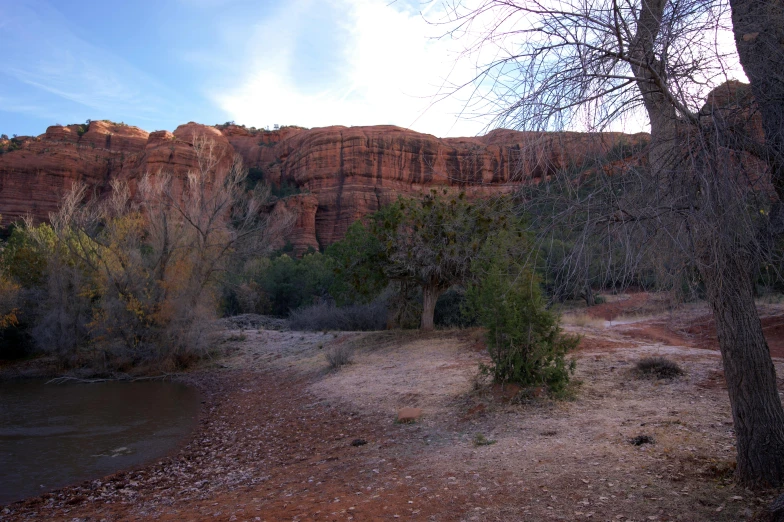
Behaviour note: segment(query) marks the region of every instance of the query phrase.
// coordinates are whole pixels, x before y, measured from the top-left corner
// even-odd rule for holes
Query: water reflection
[[[0,383],[0,505],[86,479],[97,478],[117,470],[134,466],[161,456],[171,450],[195,425],[200,403],[197,391],[183,385],[167,382],[150,382],[46,385],[44,381]]]

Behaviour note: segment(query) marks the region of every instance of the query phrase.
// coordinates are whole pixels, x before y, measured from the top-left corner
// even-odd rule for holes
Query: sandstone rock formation
[[[402,195],[414,195],[435,187],[450,186],[476,195],[508,191],[522,183],[534,182],[561,168],[579,168],[623,143],[637,143],[646,136],[612,133],[529,133],[498,129],[483,137],[442,139],[393,126],[304,128],[288,127],[273,131],[255,130],[233,125],[207,126],[190,122],[174,130],[149,133],[135,127],[97,120],[88,124],[50,127],[44,135],[18,139],[19,149],[0,154],[0,210],[5,224],[28,214],[39,220],[47,219],[74,182],[85,182],[99,193],[108,189],[110,181],[117,176],[133,184],[145,173],[170,172],[179,177],[197,166],[192,144],[194,136],[203,135],[214,141],[216,153],[225,167],[239,153],[253,176],[277,186],[292,186],[295,193],[273,205],[273,215],[296,223],[282,242],[291,242],[297,252],[323,247],[342,238],[349,224]]]
[[[74,183],[82,182],[93,187],[99,192],[107,189],[110,180],[135,164],[138,155],[143,149],[148,139],[148,133],[135,127],[96,121],[88,125],[52,126],[43,135],[36,137],[23,137],[17,140],[21,148],[0,155],[0,213],[5,223],[30,215],[39,220],[47,219],[50,213],[56,210],[64,194],[68,192]]]
[[[263,172],[263,178],[276,185],[292,184],[317,198],[314,235],[319,241],[313,247],[324,246],[342,238],[350,224],[402,195],[415,195],[433,187],[450,186],[472,193],[489,193],[507,191],[522,183],[532,182],[561,168],[582,165],[596,157],[604,155],[621,140],[640,141],[645,135],[627,136],[615,133],[596,134],[578,133],[527,133],[505,130],[494,131],[484,137],[442,139],[393,126],[353,127],[329,127],[313,129],[283,129],[274,133],[250,131],[233,126],[222,129],[229,141],[249,165]]]

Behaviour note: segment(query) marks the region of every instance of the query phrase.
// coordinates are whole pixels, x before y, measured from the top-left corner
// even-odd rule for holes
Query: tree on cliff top
[[[560,225],[580,232],[585,241],[601,241],[609,245],[625,244],[629,263],[639,259],[637,253],[646,249],[669,256],[662,270],[696,267],[715,318],[737,438],[737,478],[748,485],[784,485],[784,412],[778,393],[774,368],[753,299],[753,275],[771,250],[771,242],[784,231],[784,173],[782,169],[784,82],[780,76],[784,62],[784,5],[778,0],[486,0],[466,10],[459,2],[451,9],[452,35],[475,39],[467,52],[477,52],[479,68],[471,87],[491,94],[477,98],[501,125],[532,130],[553,130],[581,126],[599,130],[639,109],[647,115],[651,136],[647,165],[627,168],[623,177],[598,176],[591,191],[579,190],[580,180],[562,172],[531,190],[531,195],[552,201],[546,232]],[[699,110],[708,92],[726,79],[726,63],[716,36],[728,23],[729,6],[740,60],[759,99],[755,107],[730,99],[730,115],[716,105]],[[747,120],[758,110],[762,116],[765,146],[755,143]]]

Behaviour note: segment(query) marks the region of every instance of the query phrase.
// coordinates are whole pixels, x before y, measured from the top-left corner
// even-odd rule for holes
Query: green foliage
[[[248,189],[252,189],[256,187],[257,184],[264,182],[265,173],[264,173],[263,169],[256,167],[252,167],[248,169],[248,174],[245,181]]]
[[[477,433],[473,439],[473,444],[478,447],[483,446],[489,446],[494,444],[498,441],[492,439],[488,439],[486,436],[481,433]]]
[[[4,246],[0,258],[0,269],[6,274],[24,287],[28,288],[41,286],[45,281],[47,265],[47,255],[54,247],[56,240],[55,232],[49,224],[40,224],[31,229],[14,225],[10,236]]]
[[[370,231],[381,245],[381,252],[376,261],[388,279],[416,284],[422,290],[422,329],[434,328],[433,318],[435,306],[439,296],[452,286],[468,281],[472,274],[472,261],[480,252],[488,236],[500,230],[511,230],[522,237],[522,225],[510,210],[510,200],[500,197],[489,200],[468,200],[464,193],[450,194],[446,189],[441,192],[432,191],[420,199],[409,199],[399,198],[397,202],[382,209],[370,218]]]
[[[0,269],[0,359],[9,359],[24,356],[27,343],[25,337],[25,328],[20,323],[21,286],[9,276],[3,265]]]
[[[332,297],[341,305],[359,302],[368,302],[380,294],[387,286],[389,281],[382,268],[382,263],[385,253],[379,240],[358,220],[349,227],[344,239],[329,246],[326,251],[326,255],[333,260],[335,277],[331,290]]]
[[[521,254],[521,240],[507,231],[503,231],[490,238],[472,264],[476,281],[470,286],[468,294],[471,305],[481,324],[487,328],[487,342],[492,364],[483,368],[498,383],[516,383],[523,386],[546,386],[554,393],[562,392],[568,383],[570,375],[574,368],[574,361],[567,362],[566,354],[577,346],[579,339],[562,333],[556,315],[547,309],[539,286],[539,280],[531,269],[527,267]]]
[[[0,154],[17,150],[21,148],[22,141],[14,136],[14,137],[9,140],[7,137],[4,139],[0,139]]]
[[[596,193],[607,189],[618,195],[629,189],[626,185],[635,176],[595,176],[578,182],[576,177],[567,178],[563,177],[556,182],[525,186],[520,197],[524,200],[531,231],[537,238],[536,246],[537,272],[542,278],[542,284],[549,298],[554,301],[583,298],[588,306],[596,304],[594,291],[633,286],[642,289],[654,289],[666,286],[667,282],[656,270],[667,262],[668,250],[647,245],[645,253],[629,250],[630,237],[617,237],[601,239],[593,225],[589,226],[593,214],[600,214],[606,210],[597,200]],[[629,230],[629,236],[634,235],[641,244],[645,244],[645,229]],[[562,216],[555,221],[552,216]]]
[[[299,187],[294,181],[286,180],[282,180],[279,185],[272,185],[271,190],[271,194],[275,197],[283,199],[284,198],[301,193],[301,189]]]
[[[333,260],[327,256],[317,252],[307,254],[300,259],[292,258],[285,254],[271,260],[268,267],[255,279],[265,303],[262,312],[282,317],[288,315],[291,311],[305,305],[310,305],[328,297],[335,278]]]
[[[301,193],[301,190],[293,180],[282,180],[280,185],[270,184],[270,192],[272,196],[281,199],[297,194]],[[267,183],[266,174],[265,170],[259,167],[250,167],[247,176],[245,179],[245,183],[248,189],[254,189],[257,185]]]
[[[469,202],[464,194],[450,195],[445,191],[441,194],[434,190],[420,199],[399,199],[395,203],[384,208],[371,217],[371,232],[380,242],[385,251],[384,270],[389,278],[415,281],[423,286],[433,285],[444,291],[452,285],[465,281],[470,273],[470,259],[478,254],[484,240],[496,227],[504,224],[507,216],[500,216],[489,207],[489,203]]]
[[[327,255],[335,260],[337,277],[331,293],[339,303],[368,301],[379,295],[385,288],[391,288],[396,294],[389,298],[390,322],[403,328],[411,324],[412,312],[420,315],[419,324],[424,328],[432,328],[436,323],[433,316],[438,309],[438,324],[442,326],[467,326],[472,321],[462,313],[464,297],[456,290],[440,301],[440,297],[451,287],[466,283],[472,275],[472,259],[478,255],[487,237],[499,230],[508,230],[522,238],[522,223],[511,211],[511,201],[506,198],[469,201],[463,193],[456,194],[433,191],[419,199],[400,198],[369,217],[366,224],[356,222],[348,229],[345,239],[327,248]]]
[[[441,295],[436,303],[434,314],[434,322],[436,326],[447,328],[464,328],[476,326],[477,320],[475,314],[471,313],[464,288],[455,286],[451,288]]]
[[[55,250],[56,237],[51,226],[46,223],[29,228],[22,226],[12,226],[10,234],[2,249],[0,256],[0,358],[11,358],[22,357],[33,350],[34,344],[31,334],[36,309],[40,306],[46,294],[48,259]]]

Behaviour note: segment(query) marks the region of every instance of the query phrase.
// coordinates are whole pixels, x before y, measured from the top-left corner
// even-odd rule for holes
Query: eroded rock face
[[[726,133],[733,133],[737,136],[742,136],[760,143],[764,142],[765,137],[762,125],[762,119],[752,94],[750,85],[734,80],[730,80],[712,90],[708,95],[705,104],[700,110],[700,114],[704,119],[706,125],[719,128]]]
[[[262,171],[265,179],[277,185],[289,183],[314,196],[318,202],[315,218],[315,231],[307,237],[317,237],[322,247],[342,238],[351,223],[393,201],[400,195],[411,196],[425,192],[434,187],[455,187],[470,193],[494,193],[508,191],[520,184],[535,181],[561,168],[581,165],[598,155],[604,155],[622,139],[636,141],[643,139],[642,135],[563,133],[526,133],[499,129],[483,137],[442,139],[393,126],[351,127],[334,126],[314,129],[283,129],[274,133],[264,132],[253,135],[241,128],[229,127],[222,129],[230,143],[242,154],[246,164]]]
[[[236,152],[221,132],[214,127],[191,123],[180,126],[173,133],[166,131],[147,132],[131,126],[103,121],[93,121],[88,124],[50,127],[42,136],[17,138],[18,149],[0,155],[0,214],[6,224],[29,215],[37,221],[47,220],[52,212],[56,211],[63,197],[75,183],[83,183],[91,187],[100,195],[108,190],[113,179],[127,180],[133,190],[144,173],[169,172],[176,178],[184,178],[188,171],[199,167],[193,147],[194,136],[202,135],[213,142],[220,170],[226,170]]]
[[[271,230],[272,248],[282,248],[291,245],[295,253],[304,253],[310,249],[319,250],[319,244],[316,234],[316,215],[318,208],[318,198],[311,194],[297,194],[286,198],[280,199],[275,203],[270,216],[269,229]]]
[[[0,155],[0,213],[5,223],[30,215],[37,220],[47,220],[50,213],[56,211],[63,196],[70,190],[74,183],[84,183],[96,189],[99,193],[108,189],[110,181],[124,171],[134,166],[148,139],[148,133],[135,127],[96,120],[88,125],[52,126],[42,136],[20,138],[20,149]]]
[[[162,131],[148,133],[138,128],[106,122],[92,122],[88,125],[53,126],[37,138],[21,138],[19,149],[0,155],[0,211],[6,223],[27,214],[44,221],[76,181],[96,187],[98,193],[108,190],[110,181],[116,177],[130,181],[132,188],[144,173],[170,172],[179,178],[198,166],[193,148],[194,136],[204,135],[213,141],[221,169],[226,169],[235,153],[240,155],[253,176],[278,186],[290,186],[295,193],[272,205],[273,223],[294,222],[293,228],[282,241],[291,243],[297,252],[324,247],[342,238],[351,223],[401,196],[416,195],[437,187],[453,187],[475,195],[510,191],[520,184],[534,182],[560,168],[579,167],[595,157],[604,155],[621,141],[636,143],[645,135],[566,133],[529,133],[498,129],[483,137],[442,139],[393,126],[303,128],[287,127],[273,131],[260,131],[232,125],[215,127],[191,123],[180,126],[174,132]]]

